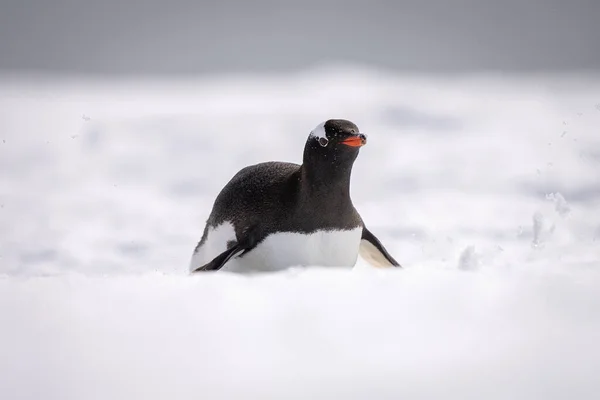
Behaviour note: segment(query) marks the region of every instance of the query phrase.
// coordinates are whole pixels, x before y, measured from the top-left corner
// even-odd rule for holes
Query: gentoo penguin
[[[265,162],[243,168],[229,181],[217,196],[200,241],[194,250],[190,265],[190,272],[211,271],[219,270],[237,272],[275,271],[297,266],[325,266],[354,267],[359,254],[372,265],[384,267],[400,265],[388,252],[375,235],[368,230],[350,198],[350,182],[352,167],[361,147],[366,144],[367,138],[353,122],[341,119],[331,119],[318,125],[309,135],[304,148],[302,165],[283,162]]]

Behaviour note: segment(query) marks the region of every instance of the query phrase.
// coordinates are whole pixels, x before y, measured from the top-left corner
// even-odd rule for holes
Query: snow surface
[[[600,76],[400,76],[380,71],[338,67],[278,76],[234,76],[175,81],[48,80],[37,77],[3,77],[0,86],[0,399],[298,398],[591,399],[600,391],[600,211]],[[369,137],[369,144],[361,149],[352,177],[352,199],[368,225],[405,269],[372,269],[361,262],[355,271],[318,268],[248,277],[225,273],[187,277],[188,264],[218,190],[243,166],[267,160],[301,161],[303,145],[315,123],[332,117],[353,120]]]

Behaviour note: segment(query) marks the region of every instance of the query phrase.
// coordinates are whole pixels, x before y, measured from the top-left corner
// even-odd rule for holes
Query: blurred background
[[[483,71],[512,72],[587,71],[600,69],[600,52],[598,47],[600,3],[593,0],[577,0],[570,2],[555,0],[506,1],[475,0],[378,0],[368,1],[346,0],[293,0],[211,1],[205,0],[141,1],[3,0],[0,6],[0,70],[19,73],[32,72],[64,74],[127,76],[154,75],[175,76],[230,72],[269,72],[296,71],[329,63],[341,64],[348,63],[403,72],[448,72],[477,73]]]

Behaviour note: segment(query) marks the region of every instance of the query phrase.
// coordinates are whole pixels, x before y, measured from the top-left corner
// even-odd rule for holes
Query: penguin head
[[[305,159],[329,161],[333,163],[343,163],[348,162],[352,163],[358,155],[359,149],[367,143],[367,136],[359,131],[358,127],[350,121],[342,119],[331,119],[317,125],[310,133],[305,148]]]

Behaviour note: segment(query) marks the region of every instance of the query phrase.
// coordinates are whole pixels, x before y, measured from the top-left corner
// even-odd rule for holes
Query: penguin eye
[[[322,147],[326,147],[328,144],[329,140],[326,138],[323,137],[319,138],[319,143]]]

